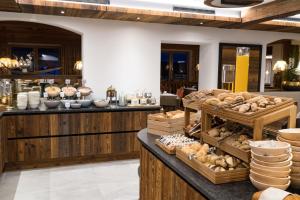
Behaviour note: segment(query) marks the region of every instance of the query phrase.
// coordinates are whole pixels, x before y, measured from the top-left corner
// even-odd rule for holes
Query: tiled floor
[[[4,173],[0,179],[0,200],[137,200],[139,196],[139,179],[137,170],[139,165],[139,160],[127,160],[125,161],[121,161],[107,162],[91,164],[77,165],[62,167],[49,168],[8,172]]]

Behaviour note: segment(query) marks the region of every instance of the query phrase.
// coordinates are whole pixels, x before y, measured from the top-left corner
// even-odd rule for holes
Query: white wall
[[[161,42],[200,44],[200,57],[199,88],[213,88],[217,87],[218,59],[218,46],[219,42],[224,42],[254,44],[259,44],[264,45],[263,50],[263,58],[265,55],[266,44],[273,41],[281,39],[300,39],[300,34],[293,34],[269,32],[240,30],[229,30],[213,28],[172,25],[154,24],[93,19],[53,16],[0,12],[0,20],[16,20],[29,21],[49,24],[65,28],[82,34],[82,47],[84,67],[83,76],[87,83],[94,91],[95,97],[104,97],[106,89],[111,84],[121,91],[134,93],[138,89],[146,89],[152,91],[157,98],[160,92],[160,46]],[[262,61],[262,75],[261,79],[263,83],[264,79],[265,58]],[[260,85],[263,91],[263,84]]]

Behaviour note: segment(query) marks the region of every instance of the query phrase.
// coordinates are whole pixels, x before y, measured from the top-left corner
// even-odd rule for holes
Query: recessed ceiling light
[[[142,18],[138,17],[135,19],[139,20]]]
[[[60,11],[61,14],[65,14],[65,11],[63,10]]]
[[[201,22],[198,24],[202,25],[205,23]]]

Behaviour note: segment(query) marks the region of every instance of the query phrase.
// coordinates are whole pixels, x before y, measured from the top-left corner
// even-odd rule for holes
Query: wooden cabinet
[[[76,162],[88,162],[102,160],[109,160],[129,158],[137,158],[139,155],[139,144],[136,137],[137,132],[142,129],[147,127],[147,115],[156,111],[151,110],[149,111],[131,111],[109,112],[81,113],[47,114],[23,115],[4,116],[1,120],[1,127],[7,137],[4,142],[7,146],[7,157],[6,168],[10,169],[21,168],[28,168],[53,165]]]
[[[168,200],[166,199],[175,200],[181,200],[185,199],[192,200],[203,200],[207,199],[198,192],[173,171],[146,149],[142,145],[141,150],[141,166],[140,172],[141,170],[140,191],[140,200]]]

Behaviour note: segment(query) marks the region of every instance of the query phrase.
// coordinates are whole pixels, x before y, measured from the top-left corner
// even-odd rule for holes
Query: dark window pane
[[[188,53],[186,52],[179,52],[177,53],[173,53],[173,76],[175,80],[186,80],[187,78],[187,73],[188,57]]]
[[[168,80],[169,78],[169,68],[170,68],[169,64],[169,60],[170,56],[169,53],[165,52],[161,52],[161,80]]]
[[[38,51],[39,57],[38,66],[39,64],[38,68],[40,71],[45,70],[49,70],[46,72],[41,74],[46,74],[57,75],[61,74],[61,69],[57,69],[55,68],[60,68],[60,62],[59,49],[53,48],[39,48]]]
[[[34,70],[34,63],[33,48],[14,47],[13,47],[11,51],[12,57],[13,58],[18,60],[21,68],[23,69],[27,69],[27,72],[33,72]]]

